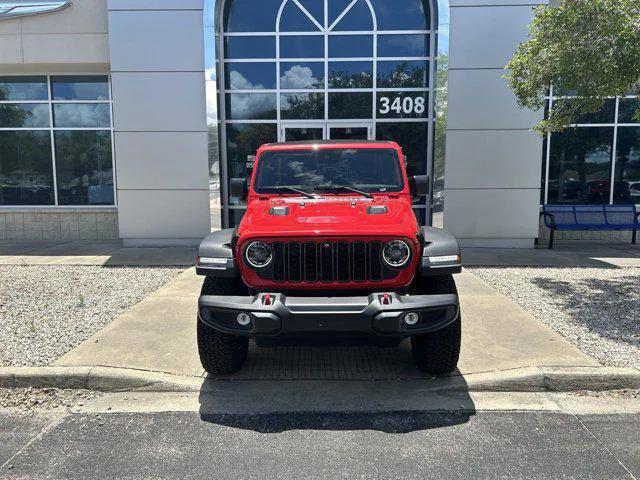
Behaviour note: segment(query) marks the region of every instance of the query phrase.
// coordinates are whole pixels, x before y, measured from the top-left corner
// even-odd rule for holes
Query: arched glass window
[[[253,0],[219,0],[218,46],[219,96],[220,135],[222,158],[222,185],[228,185],[229,178],[247,175],[247,156],[254,154],[257,147],[264,142],[342,138],[395,140],[405,148],[410,175],[429,174],[432,167],[433,122],[436,14],[429,0]],[[234,225],[239,221],[244,207],[239,199],[223,196],[224,225]],[[431,200],[423,197],[415,206],[422,224]]]

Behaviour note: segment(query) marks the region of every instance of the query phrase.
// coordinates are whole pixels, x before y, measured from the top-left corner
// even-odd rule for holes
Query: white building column
[[[114,106],[115,153],[118,188],[119,231],[125,246],[165,246],[196,245],[210,230],[203,27],[203,0],[108,0],[109,42]]]
[[[526,39],[527,28],[533,16],[533,6],[547,1],[539,0],[451,0],[450,17],[449,100],[447,124],[444,226],[457,237],[463,246],[522,248],[533,248],[538,232],[538,220],[542,158],[542,139],[530,129],[542,119],[543,113],[519,109],[503,75],[505,66],[520,42]]]

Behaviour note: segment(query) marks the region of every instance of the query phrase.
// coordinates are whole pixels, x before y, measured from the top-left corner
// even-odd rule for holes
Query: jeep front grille
[[[268,277],[275,282],[308,283],[339,283],[377,281],[395,277],[398,272],[390,270],[383,265],[381,255],[383,243],[379,241],[356,241],[352,242],[332,241],[324,242],[276,242],[272,244],[274,259],[270,271],[259,272],[261,277]]]

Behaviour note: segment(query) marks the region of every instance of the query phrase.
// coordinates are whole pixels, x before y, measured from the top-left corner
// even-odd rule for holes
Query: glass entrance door
[[[304,141],[323,140],[325,137],[325,127],[321,125],[306,126],[294,125],[282,127],[282,140],[287,142],[292,141]]]
[[[372,124],[364,123],[330,123],[326,124],[316,123],[314,124],[286,124],[281,126],[280,133],[280,141],[310,141],[327,139],[336,140],[374,140]]]
[[[329,124],[327,128],[328,132],[328,139],[337,140],[366,140],[373,139],[372,126],[368,124]]]

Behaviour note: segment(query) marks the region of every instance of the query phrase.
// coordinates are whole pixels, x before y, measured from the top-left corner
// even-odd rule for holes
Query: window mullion
[[[53,178],[54,200],[54,205],[59,206],[58,190],[57,185],[57,169],[56,160],[55,137],[54,121],[53,110],[52,93],[51,76],[47,74],[47,81],[49,101],[49,115],[50,123],[49,127],[50,131],[51,147],[52,160]]]

